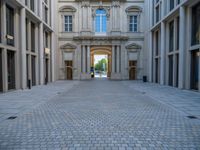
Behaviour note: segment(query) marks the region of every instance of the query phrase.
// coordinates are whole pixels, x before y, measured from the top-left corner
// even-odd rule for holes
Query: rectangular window
[[[168,67],[169,75],[168,73],[169,85],[172,86],[173,86],[173,55],[170,55],[169,58],[169,69]]]
[[[2,49],[0,49],[0,92],[4,91],[3,90],[3,80],[2,73],[3,75],[2,64]]]
[[[28,0],[25,0],[25,4],[27,7],[28,4]]]
[[[138,30],[138,16],[136,15],[132,15],[134,16],[130,16],[129,27],[129,31],[132,32],[137,32]]]
[[[49,47],[48,40],[48,32],[45,32],[45,47],[48,48]]]
[[[157,23],[160,19],[160,10],[158,5],[156,8],[156,21]]]
[[[31,51],[34,52],[35,52],[35,24],[31,22]]]
[[[197,4],[197,5],[192,8],[192,45],[195,45],[200,44],[200,18],[199,20],[200,12],[200,3]]]
[[[95,32],[98,34],[105,34],[107,30],[107,22],[106,11],[103,9],[100,9],[96,10],[95,25]]]
[[[159,54],[159,31],[156,31],[155,38],[155,53],[157,57]]]
[[[179,39],[180,27],[179,29],[180,23],[180,19],[181,18],[177,17],[177,33],[176,46],[176,50],[179,50],[179,41],[180,37]]]
[[[26,19],[26,50],[28,50],[29,42],[29,34],[28,31],[29,33],[28,28],[28,19]]]
[[[34,13],[35,6],[34,5],[34,1],[36,0],[30,0],[30,8]]]
[[[174,49],[174,21],[171,21],[169,24],[169,52],[172,52]]]
[[[199,50],[195,50],[191,52],[191,89],[198,90],[199,78],[199,60],[200,54]]]
[[[14,9],[7,5],[6,6],[6,34],[7,34],[6,36],[7,40],[7,44],[13,46],[14,46]]]
[[[48,23],[48,9],[45,5],[45,10],[44,8],[45,14],[44,12],[45,16],[45,22]]]
[[[8,86],[8,90],[15,89],[15,53],[12,51],[7,51],[7,76]]]
[[[67,32],[72,32],[72,16],[64,16],[64,31]]]
[[[170,4],[170,12],[173,8],[174,10],[174,0],[169,0]]]

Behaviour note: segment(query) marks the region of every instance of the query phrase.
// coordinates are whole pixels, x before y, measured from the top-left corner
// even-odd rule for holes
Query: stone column
[[[87,71],[90,75],[90,46],[88,44],[87,49]]]
[[[161,24],[161,52],[160,67],[160,84],[164,85],[165,81],[165,41],[166,43],[165,34],[165,24],[163,21]]]
[[[115,73],[115,47],[116,46],[112,45],[112,73]]]
[[[81,79],[80,78],[82,77],[80,77],[82,69],[82,59],[81,52],[82,50],[81,45],[78,45],[77,48],[77,61],[76,59],[77,63],[77,78]]]
[[[185,22],[186,20],[185,15],[186,15],[185,11],[185,7],[183,6],[181,6],[180,9],[180,18],[179,16],[180,20],[179,27],[180,28],[179,37],[180,38],[179,41],[179,77],[178,88],[182,89],[183,87],[184,89],[184,74],[185,74],[184,70],[185,64],[184,66],[185,62],[185,41],[184,43],[185,39]]]
[[[40,84],[44,84],[44,50],[43,35],[43,25],[41,22],[39,25],[39,59],[40,73]]]
[[[20,33],[21,37],[20,35],[21,39],[20,41],[21,49],[21,88],[24,89],[25,89],[27,84],[26,83],[27,79],[26,68],[26,41],[25,43],[26,39],[26,30],[25,32],[26,28],[25,26],[26,24],[26,19],[25,8],[22,8],[20,11],[20,18],[21,26],[20,24],[21,35]]]
[[[2,76],[3,82],[3,90],[4,92],[8,91],[8,78],[7,71],[8,73],[7,60],[7,49],[2,49],[2,66],[3,72]]]
[[[83,45],[82,48],[82,65],[83,69],[82,67],[82,73],[86,73],[86,54],[85,56],[86,52],[85,45]]]
[[[117,55],[116,53],[117,57],[117,65],[116,63],[117,67],[117,73],[120,73],[120,49],[118,44],[117,47]]]

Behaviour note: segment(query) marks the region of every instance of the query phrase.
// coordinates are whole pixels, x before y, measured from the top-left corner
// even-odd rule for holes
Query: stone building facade
[[[9,90],[18,89],[25,89],[32,86],[46,83],[55,80],[55,76],[54,65],[55,58],[56,42],[51,42],[56,40],[54,21],[56,9],[52,6],[56,6],[56,1],[52,0],[0,0],[0,66],[0,92],[5,92]]]
[[[143,76],[147,74],[147,59],[145,53],[144,39],[145,27],[145,8],[144,0],[139,0],[135,1],[131,0],[119,0],[115,1],[109,0],[94,0],[96,1],[88,0],[58,0],[58,38],[59,42],[58,55],[58,67],[59,79],[91,79],[90,71],[92,66],[94,68],[94,54],[106,54],[108,57],[108,76],[111,79],[121,80],[130,79],[142,79]]]
[[[200,0],[155,0],[149,4],[150,23],[149,34],[149,46],[151,49],[149,55],[149,81],[152,82],[168,85],[182,89],[190,89],[200,91],[200,33]]]

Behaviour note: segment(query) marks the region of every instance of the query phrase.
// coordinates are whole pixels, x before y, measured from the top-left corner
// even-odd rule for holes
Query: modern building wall
[[[142,79],[143,75],[147,75],[146,69],[147,59],[145,53],[144,45],[145,21],[145,9],[144,0],[139,0],[135,1],[129,0],[125,1],[121,0],[114,1],[108,0],[102,1],[78,0],[69,0],[61,1],[63,0],[58,0],[58,32],[59,46],[58,50],[59,70],[58,68],[59,79],[67,79],[67,71],[66,71],[69,66],[66,66],[66,61],[72,61],[73,67],[72,65],[73,73],[73,79],[91,79],[90,71],[92,55],[101,51],[107,53],[111,61],[112,61],[110,67],[111,72],[110,77],[112,79],[129,79],[129,74],[130,70],[134,67],[136,79]],[[107,27],[105,31],[101,33],[98,31],[96,29],[98,17],[97,11],[101,11],[105,11],[106,23],[105,23]],[[137,17],[136,25],[131,25],[134,22],[130,22],[136,15],[136,19]],[[129,64],[136,64],[133,66],[129,66]],[[135,29],[129,29],[134,26],[135,26]],[[134,63],[130,63],[131,60]]]
[[[7,0],[0,0],[0,20],[1,24],[0,29],[0,69],[1,73],[0,80],[0,91],[5,92],[9,90],[18,89],[25,89],[31,86],[43,84],[46,82],[50,82],[55,80],[55,72],[54,67],[56,44],[54,40],[55,38],[56,29],[54,23],[56,8],[53,7],[57,4],[54,0],[15,0],[11,1]]]
[[[149,38],[149,47],[151,48],[151,52],[150,52],[152,56],[149,60],[149,68],[151,68],[149,73],[150,81],[158,83],[172,86],[177,87],[181,89],[190,89],[200,91],[200,63],[200,20],[200,0],[154,0],[150,8],[150,15],[151,13],[150,21],[151,25],[150,26],[149,34],[151,38]]]

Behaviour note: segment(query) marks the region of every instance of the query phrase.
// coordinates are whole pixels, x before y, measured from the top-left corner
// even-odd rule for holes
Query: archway
[[[95,46],[91,47],[90,59],[91,61],[91,69],[94,74],[94,78],[95,76],[95,56],[102,55],[106,55],[107,57],[106,56],[107,60],[107,62],[106,69],[107,67],[106,76],[108,78],[110,78],[111,74],[112,66],[112,50],[111,46]]]

